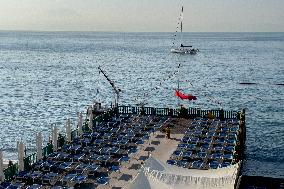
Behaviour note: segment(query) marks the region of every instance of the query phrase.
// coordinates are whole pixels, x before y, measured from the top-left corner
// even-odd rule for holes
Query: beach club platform
[[[77,129],[70,133],[66,132],[66,136],[55,134],[56,140],[51,141],[42,149],[40,156],[33,154],[23,158],[23,166],[17,163],[10,166],[4,170],[5,180],[0,184],[0,188],[90,188],[128,188],[132,189],[165,188],[237,188],[240,168],[245,142],[245,111],[204,110],[191,108],[187,109],[182,107],[177,109],[144,107],[138,107],[120,106],[108,109],[103,109],[95,104],[88,108],[85,120],[78,120]],[[166,137],[166,131],[170,131],[170,138]]]

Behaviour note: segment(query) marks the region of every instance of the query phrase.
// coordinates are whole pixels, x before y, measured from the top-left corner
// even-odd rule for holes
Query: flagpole
[[[180,88],[179,81],[180,83],[179,76],[180,78],[179,74],[180,76],[179,71],[179,65],[178,68],[178,84],[177,82],[178,88],[177,89],[179,93],[180,89]],[[180,106],[180,99],[178,97],[178,106]]]

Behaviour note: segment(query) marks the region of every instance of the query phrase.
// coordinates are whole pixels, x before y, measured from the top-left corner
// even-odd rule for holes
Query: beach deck
[[[138,188],[134,185],[142,175],[143,169],[147,178],[152,178],[152,188],[158,187],[156,181],[170,187],[169,182],[163,182],[148,172],[150,168],[156,175],[164,173],[193,178],[202,178],[202,174],[216,183],[216,178],[226,178],[219,171],[216,177],[216,170],[225,170],[228,178],[228,168],[238,164],[242,157],[242,148],[244,137],[244,133],[237,114],[227,113],[228,119],[221,110],[211,118],[205,117],[206,113],[189,111],[186,114],[167,109],[145,109],[120,107],[106,112],[92,111],[91,121],[92,128],[88,127],[87,120],[84,125],[83,133],[72,135],[72,142],[61,141],[58,145],[58,149],[47,154],[45,150],[43,158],[35,162],[31,161],[25,165],[25,170],[19,172],[11,178],[6,175],[6,182],[1,183],[1,187],[5,188],[14,186],[18,188],[62,188],[66,187],[83,188]],[[155,166],[150,166],[153,159],[158,161],[164,170],[156,170]],[[237,178],[234,174],[234,181],[222,182],[224,187],[226,183],[233,187]],[[166,131],[170,131],[170,138],[167,137]],[[172,183],[171,188],[175,188],[176,183]],[[161,180],[164,175],[160,175]]]

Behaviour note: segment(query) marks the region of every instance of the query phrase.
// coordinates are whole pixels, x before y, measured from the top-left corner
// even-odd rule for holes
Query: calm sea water
[[[35,148],[35,133],[42,131],[47,142],[52,126],[57,125],[64,132],[64,124],[67,117],[72,118],[74,128],[77,111],[85,111],[87,106],[95,99],[110,105],[113,100],[114,95],[110,86],[97,68],[100,64],[122,91],[121,98],[121,103],[135,105],[145,102],[148,106],[169,107],[175,107],[179,103],[172,93],[177,84],[178,79],[184,92],[195,94],[199,99],[195,102],[181,102],[186,106],[205,108],[221,108],[238,110],[246,107],[247,117],[247,140],[246,159],[243,170],[243,174],[279,177],[284,177],[284,86],[278,85],[284,83],[284,33],[187,33],[184,37],[184,44],[191,44],[201,51],[196,55],[178,55],[169,53],[173,39],[171,33],[124,33],[52,32],[0,32],[0,137],[0,147],[4,152],[5,159],[16,159],[16,140],[25,140],[29,152],[33,152]],[[253,82],[257,85],[240,85],[239,82]]]

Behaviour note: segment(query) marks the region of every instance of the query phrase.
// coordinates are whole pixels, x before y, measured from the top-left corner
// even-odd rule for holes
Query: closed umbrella
[[[78,135],[80,136],[82,133],[82,126],[83,122],[82,117],[82,112],[78,112]]]
[[[37,160],[38,162],[41,158],[42,160],[42,152],[43,154],[42,149],[43,138],[41,132],[40,132],[36,135],[36,139],[37,151]]]
[[[92,105],[89,105],[87,109],[87,115],[89,118],[92,113],[93,108]]]
[[[55,125],[53,128],[52,137],[53,150],[56,151],[57,151],[58,147],[57,142],[58,144],[58,129]]]
[[[4,181],[4,176],[5,178],[4,174],[3,169],[4,171],[3,160],[3,153],[0,149],[0,183]]]
[[[93,113],[91,113],[89,117],[89,124],[88,125],[91,130],[93,130]]]
[[[71,142],[71,121],[69,117],[66,122],[65,129],[66,127],[66,133],[67,141],[70,142]]]
[[[24,156],[25,147],[23,141],[19,141],[21,142],[18,142],[18,162],[19,170],[22,171],[24,170],[24,160],[25,154]]]

